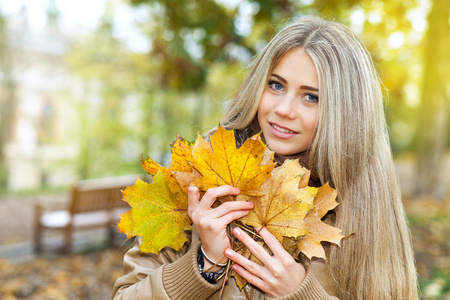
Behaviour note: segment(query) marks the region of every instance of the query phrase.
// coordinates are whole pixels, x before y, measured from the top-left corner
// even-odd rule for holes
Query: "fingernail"
[[[199,189],[194,185],[189,185],[188,190],[195,191]]]
[[[236,193],[240,193],[240,192],[239,188],[235,188]]]
[[[233,229],[233,233],[235,236],[239,236],[241,233],[240,229],[236,228]]]
[[[253,205],[253,202],[247,202],[249,207],[253,207],[254,203]]]
[[[230,258],[234,257],[233,256],[233,254],[231,250],[230,249],[226,249],[228,250],[225,250],[225,255]]]

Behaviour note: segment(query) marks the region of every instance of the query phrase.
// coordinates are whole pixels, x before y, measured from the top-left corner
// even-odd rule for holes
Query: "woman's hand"
[[[231,249],[225,250],[225,255],[234,262],[233,269],[250,283],[259,288],[267,294],[273,297],[279,297],[284,296],[296,290],[303,281],[306,275],[306,271],[303,265],[296,262],[290,254],[285,250],[281,244],[266,228],[256,229],[266,244],[272,250],[273,257],[261,246],[240,228],[235,227],[232,234],[237,237],[264,265],[262,266],[255,262],[249,260]]]
[[[188,214],[195,226],[202,242],[203,251],[207,254],[208,257],[216,262],[223,263],[227,260],[224,255],[225,248],[230,247],[230,242],[226,232],[227,225],[233,221],[246,215],[251,208],[253,208],[253,203],[242,201],[232,201],[226,202],[215,208],[210,208],[217,198],[229,195],[239,195],[239,189],[228,185],[209,189],[200,200],[200,192],[198,188],[194,186],[188,187]],[[212,266],[205,260],[205,270]]]

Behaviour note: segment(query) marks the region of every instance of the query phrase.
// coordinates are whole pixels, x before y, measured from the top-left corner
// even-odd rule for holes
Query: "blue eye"
[[[305,97],[306,100],[311,103],[318,103],[319,99],[320,98],[316,95],[312,94],[306,94]]]
[[[276,91],[280,91],[284,88],[282,84],[276,81],[269,81],[269,87],[274,90]]]

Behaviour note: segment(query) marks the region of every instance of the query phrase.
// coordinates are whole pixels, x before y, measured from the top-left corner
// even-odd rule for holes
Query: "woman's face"
[[[269,148],[279,154],[288,155],[299,153],[308,149],[312,141],[314,128],[316,123],[318,108],[318,100],[319,91],[317,71],[313,62],[303,48],[294,48],[286,53],[278,63],[269,77],[269,80],[261,99],[258,110],[258,120],[264,136]]]

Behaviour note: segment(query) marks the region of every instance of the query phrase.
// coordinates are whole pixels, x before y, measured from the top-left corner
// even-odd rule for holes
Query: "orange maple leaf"
[[[298,239],[296,243],[299,251],[303,253],[310,259],[314,257],[322,258],[326,259],[326,255],[321,242],[329,242],[340,245],[340,241],[344,238],[340,229],[324,223],[321,219],[325,216],[327,212],[335,208],[338,204],[336,201],[337,191],[329,186],[327,183],[318,189],[319,190],[314,200],[314,208],[310,211],[308,213],[305,218],[305,222],[308,226],[310,233]]]

